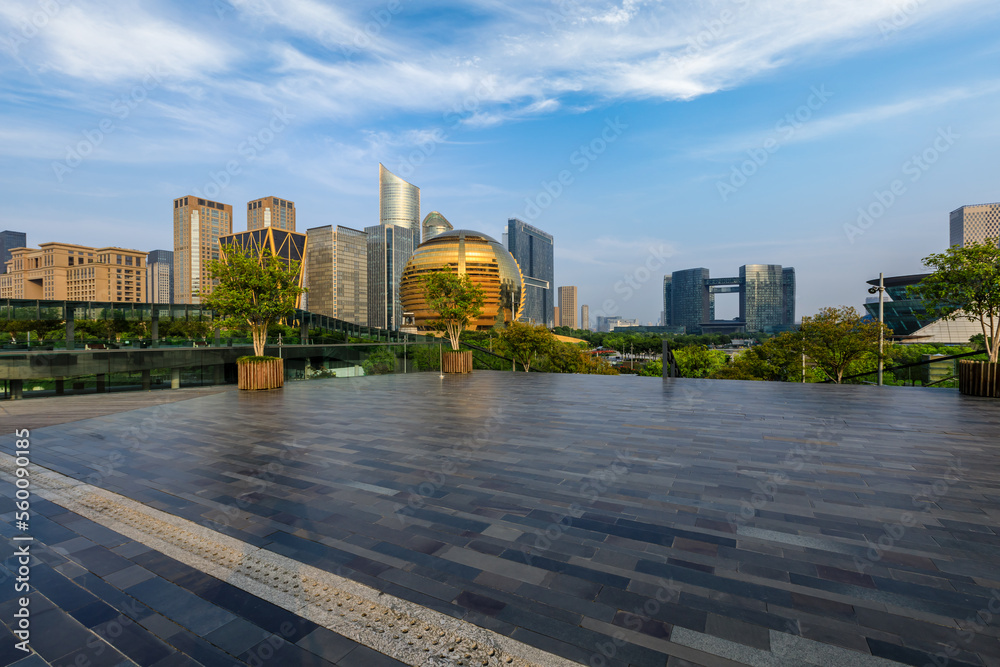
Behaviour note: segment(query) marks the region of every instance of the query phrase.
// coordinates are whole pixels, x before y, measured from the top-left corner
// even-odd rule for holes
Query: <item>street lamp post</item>
[[[878,287],[873,287],[869,288],[869,293],[873,294],[877,292],[879,296],[879,340],[878,363],[877,382],[878,386],[883,386],[883,378],[884,360],[883,356],[884,344],[884,294],[885,290],[884,283],[884,274],[880,272],[879,283]]]

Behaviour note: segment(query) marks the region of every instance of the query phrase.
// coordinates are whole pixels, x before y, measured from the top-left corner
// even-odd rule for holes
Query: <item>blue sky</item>
[[[531,2],[468,0],[463,2],[271,0],[130,1],[6,0],[0,7],[0,186],[6,206],[0,213],[0,228],[27,231],[30,245],[58,241],[150,249],[172,247],[171,199],[196,192],[233,205],[237,231],[245,228],[245,202],[272,194],[296,201],[299,229],[333,223],[361,229],[378,221],[378,162],[422,188],[422,215],[437,209],[456,225],[500,237],[509,216],[521,217],[556,236],[556,284],[578,286],[580,303],[645,322],[660,317],[662,273],[704,265],[716,276],[734,275],[743,263],[774,263],[797,268],[799,317],[825,306],[863,304],[868,278],[920,271],[920,258],[948,246],[948,213],[960,205],[1000,201],[1000,8],[994,0],[706,0],[701,2],[565,0]],[[736,299],[719,299],[719,315],[736,316]]]

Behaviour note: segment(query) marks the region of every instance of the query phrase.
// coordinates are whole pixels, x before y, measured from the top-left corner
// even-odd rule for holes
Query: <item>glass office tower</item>
[[[517,218],[509,218],[506,236],[506,246],[520,267],[524,280],[524,306],[520,321],[544,325],[551,328],[556,325],[554,318],[554,241],[553,236]]]
[[[368,304],[367,305],[368,326],[398,330],[402,323],[402,307],[399,294],[399,285],[406,262],[420,244],[421,229],[420,220],[420,189],[395,175],[379,164],[380,186],[380,222],[378,226],[366,227],[368,272],[367,281]]]

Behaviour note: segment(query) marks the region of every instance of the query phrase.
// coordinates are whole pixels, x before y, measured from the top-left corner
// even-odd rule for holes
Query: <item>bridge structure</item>
[[[108,390],[110,377],[123,374],[135,375],[138,388],[147,389],[164,380],[153,376],[158,371],[169,372],[167,380],[172,388],[179,388],[184,374],[196,369],[201,383],[218,384],[230,381],[238,358],[252,352],[249,344],[221,338],[217,314],[197,304],[167,304],[0,299],[0,321],[39,321],[62,322],[65,328],[64,349],[49,345],[4,345],[0,353],[0,380],[11,398],[22,398],[25,381],[52,379],[56,395],[65,394],[68,385],[79,391],[81,378],[91,378],[98,393]],[[307,368],[358,368],[375,346],[389,344],[406,346],[411,344],[438,345],[438,338],[366,326],[299,309],[285,323],[299,329],[299,345],[267,345],[265,353],[286,359],[286,372],[304,373]],[[77,340],[75,325],[78,320],[113,320],[142,321],[148,323],[149,336],[133,347],[114,349],[105,344],[87,345]],[[167,319],[204,322],[214,331],[214,336],[182,346],[164,344],[159,334],[159,322]],[[342,334],[344,344],[334,344],[309,338],[316,332],[320,334]],[[369,341],[365,343],[348,343],[352,338]],[[407,362],[404,353],[403,372]]]

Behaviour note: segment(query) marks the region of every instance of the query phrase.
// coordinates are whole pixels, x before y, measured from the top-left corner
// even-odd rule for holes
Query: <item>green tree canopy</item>
[[[499,335],[499,341],[502,349],[511,355],[515,362],[521,363],[525,372],[529,371],[530,366],[538,355],[547,353],[556,341],[552,333],[544,325],[532,326],[527,323],[516,322],[509,322]]]
[[[934,273],[925,278],[917,285],[910,288],[910,292],[923,300],[929,311],[938,316],[949,320],[966,319],[979,322],[990,361],[997,362],[1000,349],[1000,249],[997,238],[949,247],[944,253],[932,254],[922,260],[925,266],[934,269]]]
[[[437,330],[446,332],[449,337],[453,350],[458,350],[461,333],[471,321],[481,316],[485,300],[485,294],[481,286],[473,282],[468,274],[459,275],[448,265],[443,269],[431,272],[423,277],[425,296],[428,304],[439,318],[432,323]]]
[[[891,334],[891,330],[882,326],[878,321],[865,321],[852,306],[822,308],[817,315],[803,317],[801,328],[805,353],[826,375],[837,383],[841,383],[845,372],[851,364],[867,355],[877,355],[880,328],[886,338]]]
[[[200,294],[202,305],[214,311],[221,319],[219,326],[236,329],[248,325],[252,334],[255,357],[263,356],[268,326],[293,314],[298,296],[306,290],[298,286],[299,262],[288,262],[266,250],[260,258],[247,254],[240,246],[227,245],[222,248],[223,259],[210,261],[209,268],[212,279],[218,281],[209,294]]]

